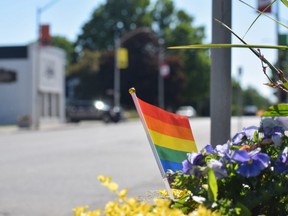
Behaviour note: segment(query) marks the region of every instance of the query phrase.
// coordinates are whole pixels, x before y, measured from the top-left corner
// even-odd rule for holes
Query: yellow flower
[[[118,196],[120,201],[124,201],[126,198],[128,191],[128,189],[124,189],[117,193]]]
[[[195,211],[189,214],[189,216],[222,216],[217,212],[215,211],[213,212],[205,207],[205,206],[200,205]]]
[[[109,177],[102,176],[104,175],[100,175],[99,174],[98,179],[102,185],[106,185],[107,186],[111,181],[111,177],[107,176]]]
[[[182,190],[178,189],[172,189],[172,193],[175,199],[179,199],[183,197],[184,196],[192,194],[191,191],[190,191],[186,189]],[[166,190],[160,190],[159,192],[162,196],[166,197],[170,196],[168,194],[168,191]]]
[[[116,192],[119,187],[117,183],[113,182],[110,182],[107,186],[110,191],[115,192]]]
[[[100,209],[96,210],[87,212],[85,216],[100,216],[101,214],[101,210]]]
[[[83,207],[78,207],[73,209],[74,215],[75,216],[83,216],[86,212],[88,208],[88,206],[81,206]]]

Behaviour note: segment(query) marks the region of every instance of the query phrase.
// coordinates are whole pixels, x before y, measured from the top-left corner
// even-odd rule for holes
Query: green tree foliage
[[[57,47],[62,48],[66,53],[66,57],[67,65],[69,65],[72,61],[72,56],[74,51],[74,47],[72,42],[70,42],[67,38],[60,36],[53,36],[51,41],[51,45]]]
[[[136,87],[139,96],[145,100],[156,105],[158,104],[158,84],[159,62],[159,54],[163,40],[164,54],[164,60],[170,67],[170,75],[164,80],[165,84],[165,105],[175,109],[181,105],[191,104],[195,106],[199,114],[208,114],[209,108],[209,93],[210,65],[207,50],[170,50],[166,47],[177,45],[183,45],[201,43],[205,36],[203,27],[193,27],[193,18],[182,10],[176,10],[172,0],[157,0],[154,5],[151,5],[149,0],[127,0],[123,1],[113,0],[108,0],[93,11],[91,19],[83,26],[82,31],[75,44],[77,55],[76,64],[82,64],[81,61],[84,50],[97,51],[101,51],[101,55],[98,72],[93,75],[100,81],[95,82],[95,95],[104,94],[103,96],[113,88],[114,60],[113,56],[114,42],[115,37],[121,37],[121,46],[128,49],[129,57],[129,67],[121,71],[121,104],[125,106],[133,106],[128,90],[132,86]],[[73,71],[74,75],[78,72],[84,73],[83,68],[79,66]]]
[[[243,91],[243,104],[246,105],[254,105],[258,107],[260,109],[267,109],[271,102],[259,94],[256,89],[250,86],[249,85],[247,89]]]
[[[234,79],[232,79],[232,115],[244,114],[243,113],[243,111],[244,107],[252,105],[256,106],[259,110],[265,110],[273,103],[266,98],[261,95],[256,89],[250,86],[246,89],[242,89],[238,82]],[[240,108],[240,112],[239,114],[239,110]]]
[[[116,36],[121,36],[124,32],[128,32],[135,29],[139,27],[147,26],[151,26],[152,21],[149,15],[148,8],[150,1],[148,0],[127,0],[123,1],[115,0],[107,0],[104,4],[100,5],[93,13],[91,19],[83,26],[82,30],[82,34],[80,34],[76,42],[77,48],[81,50],[86,49],[95,50],[99,50],[112,49],[114,46],[114,40]]]

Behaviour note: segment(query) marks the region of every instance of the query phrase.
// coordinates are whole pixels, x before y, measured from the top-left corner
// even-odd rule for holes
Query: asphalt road
[[[109,176],[120,185],[120,188],[129,188],[128,196],[139,197],[148,191],[152,191],[165,188],[162,180],[142,126],[139,121],[129,121],[116,124],[103,124],[99,122],[85,123],[72,126],[63,126],[37,131],[20,131],[16,130],[0,132],[0,216],[64,216],[73,215],[72,208],[88,204],[92,209],[103,208],[105,203],[117,197],[101,185],[97,179],[97,175],[105,175]],[[195,118],[190,121],[197,144],[203,146],[210,142],[210,122],[208,118]],[[259,118],[255,117],[250,118],[244,117],[239,121],[236,117],[232,121],[232,128],[233,134],[240,127],[259,124]]]

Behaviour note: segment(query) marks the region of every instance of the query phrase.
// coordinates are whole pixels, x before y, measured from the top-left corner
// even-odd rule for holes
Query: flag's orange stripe
[[[183,139],[192,140],[194,141],[194,138],[190,128],[182,127],[173,125],[166,123],[154,118],[144,114],[144,117],[148,128],[159,133],[174,137]]]
[[[140,106],[143,113],[144,114],[154,118],[166,123],[174,125],[183,127],[188,128],[190,129],[190,125],[187,117],[186,117],[171,113],[157,107],[147,103],[138,98],[137,97]]]

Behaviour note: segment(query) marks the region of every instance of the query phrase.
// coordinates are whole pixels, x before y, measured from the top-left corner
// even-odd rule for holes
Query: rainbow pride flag
[[[137,97],[135,93],[130,95],[132,95],[136,108],[141,119],[149,141],[153,143],[152,149],[156,150],[157,155],[160,162],[162,166],[162,172],[166,173],[169,170],[175,171],[182,170],[182,163],[187,157],[187,153],[197,152],[197,149],[188,118],[186,117],[171,113],[145,102]]]

